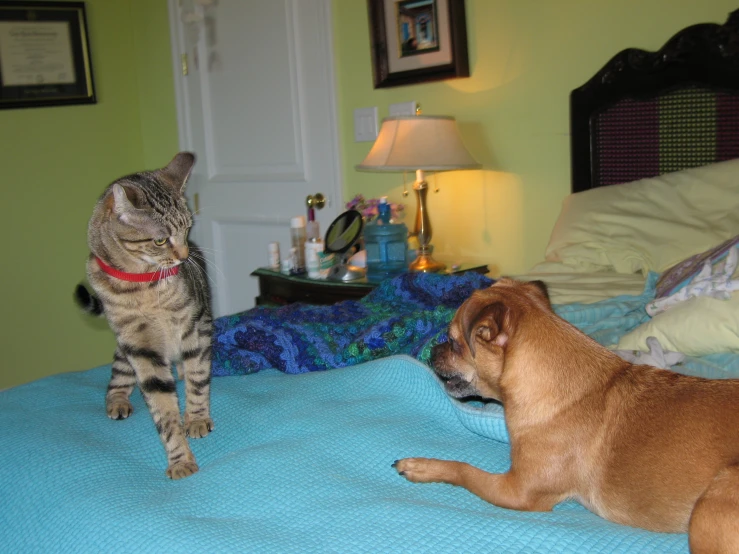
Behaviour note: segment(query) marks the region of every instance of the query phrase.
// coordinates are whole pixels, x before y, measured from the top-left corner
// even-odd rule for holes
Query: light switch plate
[[[417,106],[415,101],[409,101],[400,103],[390,104],[389,109],[389,116],[404,116],[408,115],[412,116],[416,115],[416,108]]]
[[[358,108],[354,110],[354,128],[355,142],[372,142],[377,138],[378,132],[378,110],[376,106],[369,108]]]

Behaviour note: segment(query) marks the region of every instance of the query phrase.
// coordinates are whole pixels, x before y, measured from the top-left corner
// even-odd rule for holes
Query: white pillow
[[[688,257],[706,250],[739,233],[739,159],[735,159],[618,185],[607,186],[569,195],[564,201],[562,210],[553,230],[546,252],[546,262],[560,262],[574,271],[592,272],[614,270],[621,273],[641,272],[645,275],[650,270],[661,272]]]

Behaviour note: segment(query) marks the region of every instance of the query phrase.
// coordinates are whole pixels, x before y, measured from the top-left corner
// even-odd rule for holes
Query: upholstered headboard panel
[[[700,24],[691,26],[677,33],[657,52],[627,49],[614,56],[596,75],[570,94],[572,186],[573,192],[631,181],[637,179],[739,157],[739,10],[732,12],[725,24]]]

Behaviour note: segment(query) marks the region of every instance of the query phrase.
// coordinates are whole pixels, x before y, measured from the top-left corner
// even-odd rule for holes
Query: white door
[[[337,121],[334,82],[330,0],[169,0],[180,142],[180,149],[194,151],[198,160],[187,187],[191,207],[197,212],[191,238],[202,247],[208,258],[215,316],[233,313],[253,307],[258,291],[257,280],[249,275],[255,268],[268,265],[268,243],[278,241],[283,259],[290,251],[290,217],[307,214],[306,197],[321,192],[328,200],[327,205],[316,213],[322,235],[342,208]]]

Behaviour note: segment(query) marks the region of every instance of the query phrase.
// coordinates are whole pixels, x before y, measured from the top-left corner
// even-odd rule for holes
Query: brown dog
[[[511,467],[506,474],[491,474],[462,462],[408,457],[393,464],[399,473],[412,482],[443,482],[459,486],[500,507],[532,511],[548,511],[559,502],[571,497],[605,519],[655,531],[688,533],[692,552],[739,552],[739,380],[711,380],[680,375],[670,371],[628,363],[553,313],[544,283],[502,279],[487,289],[475,292],[457,311],[449,329],[449,341],[434,348],[432,365],[454,397],[481,396],[503,402],[511,449]]]

